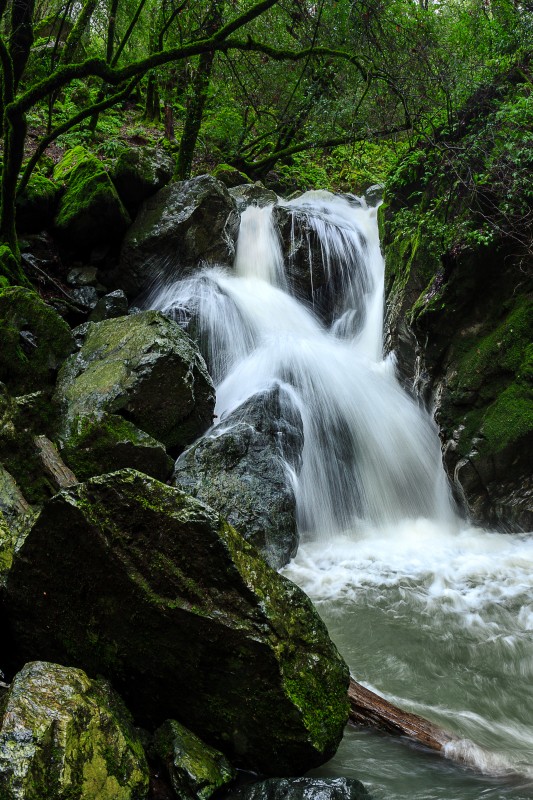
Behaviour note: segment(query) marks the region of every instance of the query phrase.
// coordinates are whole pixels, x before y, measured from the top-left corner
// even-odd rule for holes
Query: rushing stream
[[[221,420],[248,398],[277,382],[284,387],[302,415],[305,441],[300,474],[286,469],[295,491],[301,543],[298,554],[284,572],[312,597],[355,678],[399,705],[432,720],[463,738],[459,757],[473,769],[372,732],[349,728],[337,755],[319,774],[357,776],[378,800],[463,800],[483,798],[533,799],[533,538],[529,535],[504,535],[468,527],[454,512],[441,463],[438,436],[430,416],[397,384],[393,358],[382,359],[383,266],[374,211],[364,203],[314,192],[284,204],[308,226],[310,251],[319,256],[328,282],[316,290],[323,322],[312,305],[298,297],[272,218],[272,209],[251,206],[243,213],[234,271],[212,268],[154,292],[148,303],[183,320],[191,316],[217,387],[217,414]]]

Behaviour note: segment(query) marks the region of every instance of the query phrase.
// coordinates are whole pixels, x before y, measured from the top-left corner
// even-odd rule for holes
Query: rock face
[[[207,745],[191,732],[174,720],[167,720],[154,734],[156,749],[168,772],[173,789],[180,800],[208,800],[213,793],[230,782],[235,776],[235,771],[222,753]]]
[[[160,148],[144,147],[139,147],[126,150],[118,157],[111,174],[111,178],[123,203],[130,214],[134,216],[142,202],[168,184],[172,177],[174,170],[174,158]]]
[[[259,182],[255,183],[248,183],[236,185],[229,190],[230,195],[235,199],[238,209],[241,213],[249,205],[256,205],[261,208],[276,203],[278,198],[275,192],[266,188],[262,183]]]
[[[239,218],[234,201],[223,184],[211,176],[204,175],[190,180],[170,184],[146,201],[124,239],[118,271],[115,277],[117,283],[130,297],[134,297],[157,280],[177,279],[184,276],[201,263],[232,265],[235,253],[235,242],[238,231]]]
[[[0,717],[0,797],[4,800],[65,800],[70,797],[86,800],[144,800],[148,793],[148,768],[142,747],[120,698],[103,682],[92,681],[80,670],[42,662],[34,662],[26,665],[15,678],[3,702]]]
[[[131,221],[128,213],[122,203],[113,184],[100,161],[81,147],[77,147],[67,153],[54,170],[55,181],[66,180],[66,189],[61,199],[55,221],[56,231],[66,244],[77,251],[86,250],[100,245],[119,241]]]
[[[46,504],[14,561],[7,583],[7,604],[18,657],[68,661],[111,679],[139,720],[158,725],[170,715],[243,766],[268,774],[298,774],[330,758],[337,747],[347,718],[348,671],[308,598],[295,586],[268,567],[256,553],[217,513],[183,493],[129,469],[96,478],[59,493]]]
[[[13,557],[18,541],[22,541],[21,534],[26,524],[32,515],[32,511],[9,472],[0,464],[0,586],[4,583],[12,563]]]
[[[274,778],[228,791],[224,796],[224,800],[371,800],[371,797],[362,783],[354,779],[342,778],[305,778],[279,779]]]
[[[510,174],[509,160],[523,151],[492,152],[494,113],[503,119],[501,104],[505,96],[519,100],[521,89],[510,78],[496,91],[474,99],[452,135],[460,139],[433,150],[433,162],[422,149],[412,155],[389,188],[381,218],[384,235],[388,305],[388,347],[398,353],[398,365],[405,383],[415,387],[435,406],[435,416],[440,428],[445,464],[459,499],[475,523],[510,530],[533,528],[533,484],[531,474],[531,452],[533,444],[533,283],[530,252],[521,250],[516,230],[532,239],[522,210],[513,237],[501,234],[512,218],[513,180],[524,173],[520,168]],[[473,141],[486,152],[485,161],[474,169],[488,174],[465,195],[472,166],[459,160],[443,168],[438,161],[444,152],[467,153]],[[457,187],[449,189],[450,174],[457,179]],[[504,185],[498,184],[502,174],[506,177]],[[441,194],[452,199],[443,203]]]
[[[166,458],[162,445],[179,450],[189,444],[211,424],[214,405],[214,390],[203,360],[197,348],[177,324],[157,312],[150,311],[127,317],[120,317],[97,323],[89,323],[78,332],[82,341],[80,351],[65,362],[58,379],[55,396],[62,413],[61,434],[62,446],[66,459],[72,458],[84,476],[107,471],[106,465],[142,467],[153,474],[156,462],[166,471]],[[158,467],[155,474],[165,478]],[[128,452],[134,457],[133,461],[129,461]]]
[[[173,481],[179,487],[216,509],[250,542],[258,549],[269,564],[276,569],[286,564],[296,552],[298,544],[295,501],[285,461],[294,472],[298,472],[303,444],[303,427],[300,415],[285,392],[277,386],[267,392],[253,396],[183,454],[176,463]]]
[[[0,381],[5,382],[11,392],[17,394],[43,389],[52,385],[60,365],[72,351],[74,347],[74,341],[69,327],[53,308],[44,303],[34,291],[17,286],[0,291]]]

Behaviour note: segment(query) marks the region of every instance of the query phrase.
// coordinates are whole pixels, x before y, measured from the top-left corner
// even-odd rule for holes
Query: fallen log
[[[350,705],[349,719],[354,724],[369,726],[392,735],[405,736],[422,745],[436,751],[442,751],[446,745],[452,742],[458,742],[459,738],[420,716],[404,711],[377,694],[364,687],[351,678],[348,693]]]
[[[36,449],[44,470],[54,487],[59,490],[70,487],[78,482],[76,477],[72,471],[67,467],[61,458],[54,444],[45,435],[41,435],[34,438]]]

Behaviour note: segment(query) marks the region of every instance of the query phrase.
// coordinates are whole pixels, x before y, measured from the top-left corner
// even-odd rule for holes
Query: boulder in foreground
[[[82,670],[41,662],[27,663],[17,675],[3,700],[0,718],[0,797],[4,800],[64,800],[68,798],[88,800],[144,800],[148,792],[148,769],[143,749],[120,698],[103,682],[90,680]]]
[[[63,491],[46,504],[15,559],[7,583],[7,600],[18,657],[67,661],[110,678],[142,723],[157,725],[172,716],[242,766],[268,774],[299,774],[331,758],[341,739],[348,712],[347,697],[348,671],[308,598],[297,587],[268,567],[247,542],[213,510],[180,491],[129,469],[93,479]]]

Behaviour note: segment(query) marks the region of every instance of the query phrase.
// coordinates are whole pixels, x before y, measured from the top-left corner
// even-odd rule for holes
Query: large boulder
[[[130,297],[134,297],[157,280],[175,280],[189,273],[201,263],[232,265],[235,254],[235,241],[238,232],[239,220],[235,202],[224,185],[211,176],[203,175],[187,181],[171,183],[145,202],[124,240],[118,270],[115,277],[117,283]]]
[[[173,481],[176,485],[219,511],[242,536],[254,545],[273,568],[278,569],[285,564],[295,555],[298,544],[295,499],[288,472],[298,473],[303,443],[303,424],[299,413],[287,393],[276,386],[258,395],[254,395],[180,456],[176,463]]]
[[[130,316],[114,318],[97,323],[87,323],[78,334],[82,341],[80,351],[67,360],[59,374],[55,395],[62,417],[60,437],[67,461],[70,455],[79,460],[85,459],[85,450],[96,444],[99,452],[88,453],[98,474],[105,470],[107,444],[112,465],[139,467],[144,463],[148,472],[159,443],[179,451],[189,444],[211,424],[214,405],[214,390],[203,360],[197,348],[177,324],[154,310]],[[140,461],[126,463],[115,458],[127,459],[126,442],[130,443],[129,451]],[[86,477],[92,469],[88,463],[82,472]],[[120,457],[116,451],[116,445],[120,445]],[[143,438],[142,431],[151,439]]]
[[[236,772],[221,752],[207,745],[190,731],[174,720],[168,720],[154,733],[155,748],[165,767],[176,795],[181,800],[208,800],[219,789],[233,780]]]
[[[55,380],[59,366],[74,349],[74,342],[70,329],[66,323],[52,307],[43,302],[36,292],[20,287],[13,287],[0,290],[0,381],[4,382],[13,394],[21,394],[50,387]]]
[[[297,587],[268,567],[247,542],[213,510],[182,492],[131,470],[122,470],[64,490],[45,505],[15,559],[7,581],[7,602],[18,659],[40,658],[77,664],[91,673],[109,677],[142,723],[158,725],[171,716],[245,767],[268,774],[298,774],[330,758],[339,743],[347,717],[348,671],[308,598]]]
[[[229,189],[230,195],[235,199],[238,209],[241,213],[248,205],[255,205],[261,208],[274,204],[278,201],[278,197],[274,191],[268,189],[260,182],[248,183],[235,185]]]
[[[61,198],[54,222],[57,234],[72,249],[79,252],[105,244],[118,242],[131,222],[129,215],[121,201],[115,188],[102,163],[94,156],[80,148],[74,148],[74,151],[69,151],[54,171],[55,181],[66,180],[66,189]]]
[[[0,716],[0,797],[4,800],[64,800],[71,798],[86,800],[144,800],[148,793],[148,767],[142,746],[120,699],[105,682],[91,680],[80,670],[42,662],[27,663],[15,678],[3,700]]]
[[[229,790],[224,796],[224,800],[371,800],[371,797],[361,782],[355,779],[343,778],[314,778],[304,777],[290,779],[274,778]]]
[[[133,218],[143,201],[157,192],[170,182],[174,171],[175,165],[173,157],[163,149],[156,147],[137,147],[126,150],[119,155],[110,176],[124,205]]]

